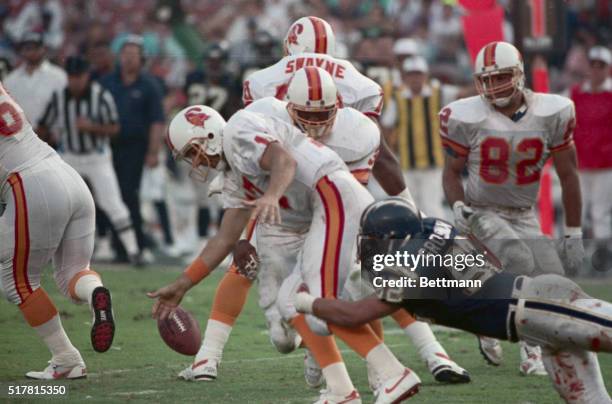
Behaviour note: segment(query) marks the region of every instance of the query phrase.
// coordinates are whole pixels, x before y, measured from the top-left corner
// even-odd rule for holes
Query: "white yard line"
[[[122,396],[144,395],[163,393],[167,392],[165,391],[167,390],[141,390],[143,391],[125,392],[121,392],[111,393],[111,395]]]
[[[273,356],[254,358],[227,360],[222,361],[222,364],[250,363],[286,360],[305,357],[303,351],[299,353],[284,355],[280,354]],[[147,367],[136,368],[116,369],[94,373],[88,373],[88,377],[98,377],[108,375],[127,373],[137,371],[163,367],[161,366],[145,366]],[[407,346],[411,345],[408,343],[401,343],[397,344],[392,344],[386,345],[390,348],[394,348]],[[352,354],[357,355],[352,349],[341,349],[340,351],[343,355],[348,354]],[[181,369],[183,366],[173,365],[167,365],[162,368],[171,369]]]

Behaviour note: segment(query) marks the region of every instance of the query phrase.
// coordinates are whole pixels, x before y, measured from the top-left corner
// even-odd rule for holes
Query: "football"
[[[201,342],[201,331],[198,323],[194,316],[179,306],[166,320],[158,319],[158,327],[159,333],[164,342],[172,349],[177,352],[186,355],[193,356],[198,352]]]

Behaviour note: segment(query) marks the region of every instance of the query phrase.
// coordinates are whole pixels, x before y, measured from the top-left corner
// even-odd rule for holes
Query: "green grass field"
[[[123,267],[106,268],[97,266],[106,284],[113,292],[117,330],[114,345],[106,354],[95,354],[88,341],[90,316],[86,307],[75,305],[59,294],[48,270],[43,283],[60,310],[64,325],[75,346],[80,350],[87,364],[89,376],[86,380],[54,382],[67,387],[67,396],[53,398],[80,402],[119,402],[132,401],[176,403],[197,402],[206,403],[313,403],[319,392],[308,388],[303,381],[303,354],[299,352],[284,356],[277,353],[268,341],[264,319],[256,304],[256,291],[252,291],[246,306],[232,333],[216,383],[190,383],[177,380],[176,374],[191,362],[191,358],[174,353],[159,338],[155,322],[150,317],[151,302],[144,293],[164,284],[177,276],[178,268],[171,269],[155,267],[139,270]],[[560,401],[547,378],[520,376],[518,370],[518,353],[516,344],[503,343],[505,364],[497,368],[486,365],[477,350],[476,338],[466,333],[445,331],[438,333],[438,338],[457,362],[470,371],[473,382],[467,385],[447,386],[437,384],[417,357],[415,352],[393,322],[386,322],[386,341],[403,363],[416,371],[423,381],[423,389],[410,403],[554,403]],[[44,369],[50,356],[46,348],[27,325],[16,308],[2,300],[0,307],[0,401],[11,401],[7,394],[9,385],[36,384],[22,377],[27,371]],[[216,285],[222,273],[218,272],[206,280],[186,297],[183,306],[198,316],[203,332]],[[372,402],[372,396],[368,390],[365,364],[358,356],[341,345],[350,373],[365,402]],[[612,299],[612,287],[600,282],[590,282],[583,286],[591,294]],[[612,388],[612,355],[601,354],[600,363],[608,388]],[[38,397],[28,396],[15,402],[35,401]]]

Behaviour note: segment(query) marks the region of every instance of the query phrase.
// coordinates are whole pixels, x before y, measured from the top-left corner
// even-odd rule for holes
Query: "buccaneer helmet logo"
[[[297,36],[303,32],[303,25],[299,23],[293,26],[287,38],[287,43],[292,44],[298,45]]]
[[[193,107],[185,112],[185,117],[187,121],[196,126],[204,127],[206,120],[210,119],[210,116],[201,111],[201,107]]]

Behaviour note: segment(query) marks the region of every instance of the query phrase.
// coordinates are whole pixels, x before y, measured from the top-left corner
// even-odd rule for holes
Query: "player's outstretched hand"
[[[190,288],[190,281],[183,277],[181,277],[171,284],[163,287],[153,292],[148,292],[147,296],[154,299],[157,298],[157,299],[152,308],[152,317],[156,319],[160,319],[164,320],[169,317],[180,303],[183,297]]]
[[[244,200],[243,202],[245,206],[252,207],[254,208],[251,216],[251,220],[256,220],[260,223],[269,224],[281,224],[280,208],[278,198],[270,196],[264,194],[261,198],[254,200]]]

